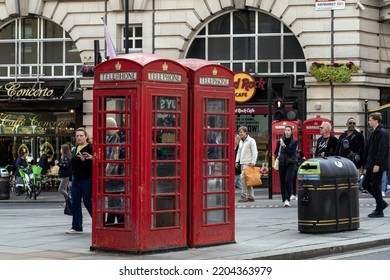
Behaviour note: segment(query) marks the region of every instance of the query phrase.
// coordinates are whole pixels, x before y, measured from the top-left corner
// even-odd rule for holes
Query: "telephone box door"
[[[142,244],[143,248],[187,248],[187,190],[188,170],[187,166],[188,156],[187,140],[188,130],[188,96],[187,73],[185,68],[176,62],[166,59],[157,59],[146,64],[143,70],[143,94],[141,102],[145,109],[142,113],[139,120],[141,138],[140,147],[140,153],[141,166],[147,167],[143,170],[141,179],[145,183],[139,186],[141,190],[140,200],[145,204],[142,210],[143,216],[141,223],[143,229]]]
[[[186,228],[187,206],[187,130],[187,117],[186,113],[187,95],[187,88],[177,88],[173,89],[157,87],[148,87],[146,90],[145,103],[150,104],[151,112],[143,117],[143,128],[146,132],[143,146],[142,165],[151,166],[145,172],[145,186],[150,186],[142,189],[141,198],[145,206],[143,210],[145,214],[142,224],[145,229],[143,239],[145,248],[160,248],[167,244],[171,246],[187,246]]]
[[[272,124],[272,148],[273,162],[272,160],[273,164],[275,160],[275,155],[274,157],[276,146],[277,148],[277,143],[282,136],[283,138],[285,127],[286,126],[292,126],[293,130],[293,137],[299,141],[299,137],[298,128],[299,122],[297,121],[274,121]],[[280,182],[279,172],[272,168],[272,192],[275,193],[281,193],[281,189]]]
[[[99,112],[94,119],[94,149],[96,153],[94,173],[94,199],[93,236],[92,244],[102,248],[111,248],[129,250],[137,247],[136,212],[136,187],[136,176],[133,175],[135,171],[135,149],[136,142],[134,133],[136,122],[135,109],[136,89],[104,90],[94,98],[94,112]],[[111,238],[106,238],[108,232]]]

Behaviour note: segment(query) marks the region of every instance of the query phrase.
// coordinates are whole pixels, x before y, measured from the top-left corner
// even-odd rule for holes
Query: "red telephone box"
[[[284,131],[286,126],[291,126],[293,129],[293,137],[299,141],[299,129],[300,121],[292,121],[285,120],[281,121],[274,121],[272,124],[272,154],[273,158],[272,162],[273,164],[275,159],[274,154],[274,152],[277,146],[277,141],[284,135]],[[279,172],[272,168],[272,192],[275,193],[281,193],[281,188],[280,183]]]
[[[321,136],[319,128],[323,121],[324,122],[330,122],[333,128],[333,123],[331,120],[317,116],[316,118],[308,119],[303,122],[302,127],[303,131],[302,136],[303,137],[302,142],[302,152],[303,152],[306,159],[313,158],[315,157],[315,152],[318,138],[322,137]]]
[[[190,110],[189,125],[189,140],[190,144],[189,151],[189,191],[188,202],[189,206],[188,235],[188,243],[191,247],[235,242],[234,173],[234,135],[235,107],[234,84],[234,73],[227,68],[204,60],[196,59],[183,59],[178,62],[188,68],[189,84],[189,106]]]
[[[124,55],[104,62],[98,65],[95,70],[93,126],[94,155],[93,198],[93,224],[91,249],[114,250],[138,253],[182,248],[187,248],[186,224],[187,184],[187,131],[188,90],[186,69],[177,62],[154,55],[137,53]],[[121,140],[110,142],[110,135],[116,133],[120,135]],[[117,122],[117,128],[107,121],[108,116]]]

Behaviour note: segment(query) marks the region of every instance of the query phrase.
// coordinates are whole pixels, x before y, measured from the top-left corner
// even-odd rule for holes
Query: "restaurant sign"
[[[45,133],[47,128],[64,128],[72,126],[70,119],[66,120],[56,120],[52,114],[48,114],[18,113],[0,113],[0,134],[36,134]]]
[[[5,95],[11,98],[48,98],[52,97],[54,93],[54,89],[51,89],[43,87],[36,88],[34,87],[30,88],[24,87],[19,83],[8,83],[0,87],[0,93],[1,95]]]
[[[256,80],[249,74],[244,72],[240,72],[235,74],[234,78],[235,96],[235,101],[239,103],[242,103],[247,102],[253,98],[256,92],[256,89],[265,90],[266,81],[262,78],[258,79],[260,80]]]

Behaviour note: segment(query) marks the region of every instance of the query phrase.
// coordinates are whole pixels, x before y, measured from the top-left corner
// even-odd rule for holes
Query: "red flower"
[[[84,74],[87,73],[93,73],[95,68],[95,66],[93,65],[83,65],[80,70],[80,73]]]

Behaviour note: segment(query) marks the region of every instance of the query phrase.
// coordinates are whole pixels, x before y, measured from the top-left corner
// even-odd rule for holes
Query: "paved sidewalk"
[[[238,260],[251,259],[301,259],[320,256],[330,253],[341,252],[381,245],[390,244],[390,213],[388,209],[384,218],[371,219],[366,216],[373,210],[375,201],[368,195],[360,195],[360,228],[356,230],[336,233],[320,234],[306,234],[298,232],[297,219],[297,201],[292,201],[292,206],[288,208],[283,206],[279,195],[274,195],[272,200],[268,199],[268,189],[256,189],[256,203],[236,203],[236,244],[230,244],[148,255],[134,255],[95,251],[90,251],[91,239],[91,220],[84,208],[84,234],[74,235],[65,234],[65,230],[69,228],[72,218],[63,214],[63,198],[58,192],[44,192],[35,200],[25,200],[24,196],[16,197],[12,193],[9,200],[0,200],[0,259],[6,260],[19,259],[43,259],[102,260],[136,259],[141,260],[197,260],[220,259]],[[48,201],[59,205],[55,208],[42,204],[31,211],[25,203],[47,203]],[[235,198],[239,197],[238,191]]]

